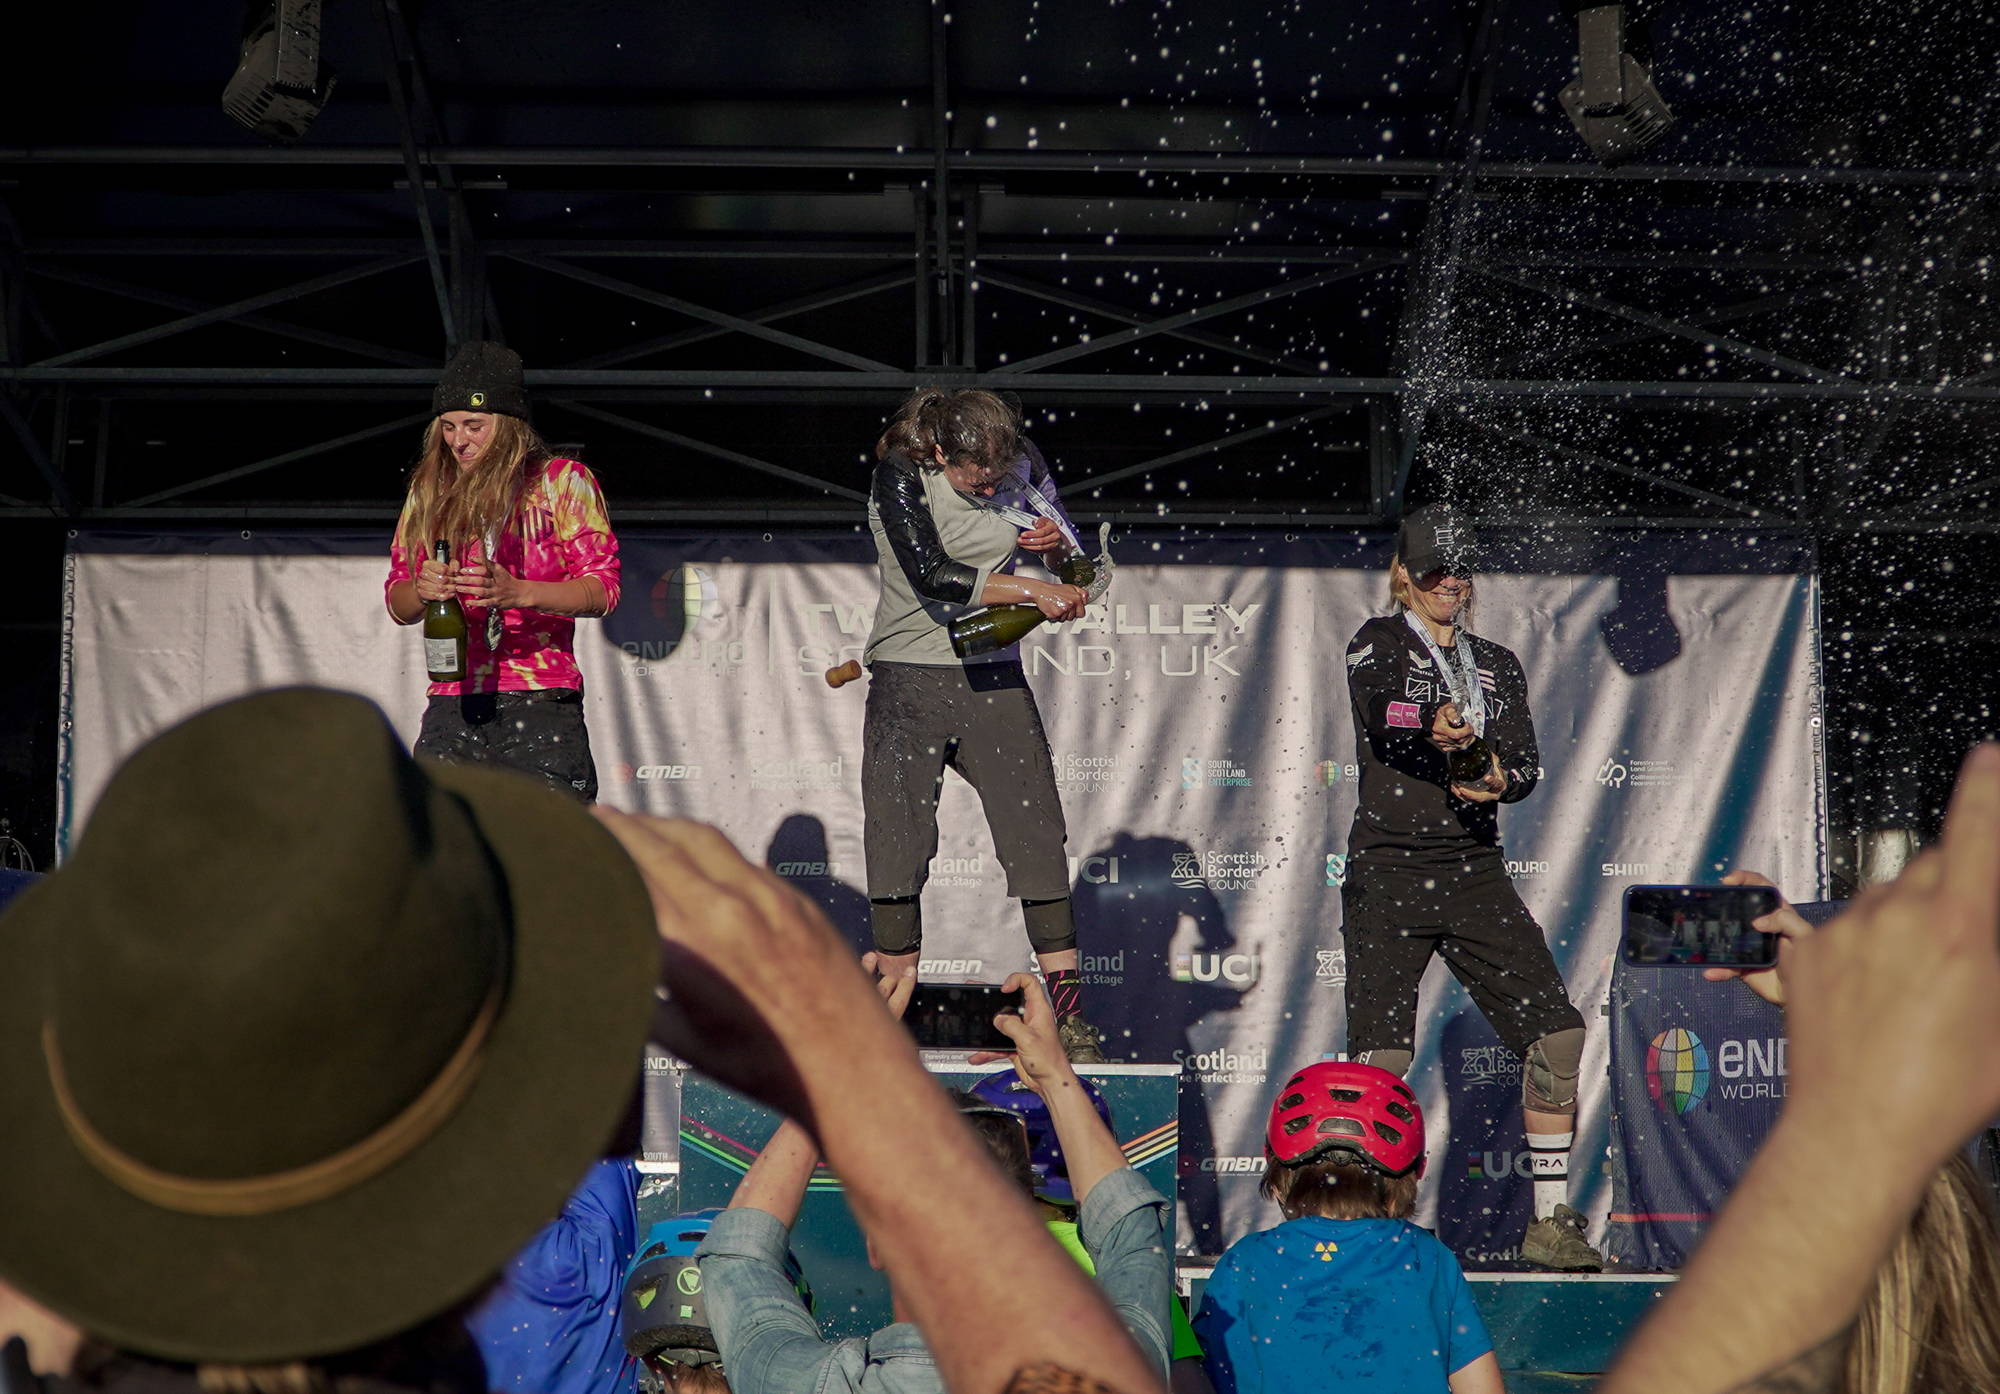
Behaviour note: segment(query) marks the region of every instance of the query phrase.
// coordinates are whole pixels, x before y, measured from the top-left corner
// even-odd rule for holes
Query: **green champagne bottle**
[[[983,607],[962,615],[950,622],[948,632],[954,653],[962,659],[994,651],[1017,643],[1047,619],[1034,604],[1011,603]],[[1053,568],[1065,583],[1088,589],[1096,577],[1096,564],[1090,557],[1078,553],[1063,560]]]
[[[959,616],[949,623],[948,631],[953,652],[962,659],[991,652],[1015,644],[1044,621],[1045,617],[1037,606],[1023,602],[986,606]]]
[[[1484,738],[1476,735],[1469,745],[1447,753],[1448,777],[1450,783],[1471,787],[1480,787],[1493,770],[1493,751]]]
[[[426,602],[422,622],[426,666],[430,679],[435,682],[461,682],[466,678],[467,626],[462,606],[455,594],[444,599]],[[449,565],[449,544],[443,540],[435,542],[435,559],[440,566]]]

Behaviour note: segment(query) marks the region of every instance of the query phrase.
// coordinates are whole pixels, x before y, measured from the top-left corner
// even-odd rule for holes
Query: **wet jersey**
[[[1487,712],[1484,737],[1498,756],[1507,785],[1498,802],[1471,803],[1448,792],[1446,756],[1427,740],[1439,707],[1452,699],[1450,689],[1425,646],[1400,614],[1368,620],[1347,647],[1346,662],[1361,791],[1350,835],[1345,901],[1349,920],[1372,915],[1372,907],[1405,925],[1423,922],[1409,915],[1434,900],[1489,879],[1506,877],[1497,828],[1497,806],[1526,798],[1540,778],[1540,760],[1521,663],[1506,647],[1461,631],[1458,642],[1471,644]]]

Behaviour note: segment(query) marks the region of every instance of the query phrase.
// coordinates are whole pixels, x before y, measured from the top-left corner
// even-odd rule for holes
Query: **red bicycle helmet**
[[[1293,1074],[1274,1103],[1267,1130],[1267,1141],[1274,1158],[1282,1165],[1294,1167],[1318,1162],[1338,1151],[1390,1178],[1423,1173],[1425,1137],[1421,1111],[1415,1096],[1401,1078],[1379,1067],[1359,1063],[1329,1061],[1312,1064]]]

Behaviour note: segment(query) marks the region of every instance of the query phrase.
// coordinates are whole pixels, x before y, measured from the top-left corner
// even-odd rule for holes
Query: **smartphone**
[[[1624,954],[1626,963],[1648,966],[1687,966],[1753,969],[1775,966],[1779,936],[1758,931],[1751,922],[1780,908],[1779,892],[1769,887],[1704,885],[1629,886],[1624,893]]]
[[[918,982],[902,1019],[920,1048],[971,1051],[989,1050],[1012,1052],[1015,1044],[992,1023],[995,1016],[1004,1012],[1019,1016],[1021,1009],[1019,993],[1007,994],[999,984]]]

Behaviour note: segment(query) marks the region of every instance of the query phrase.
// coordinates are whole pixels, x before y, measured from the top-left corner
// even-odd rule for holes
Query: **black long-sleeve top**
[[[1471,881],[1506,876],[1498,832],[1497,806],[1527,798],[1540,778],[1540,759],[1523,670],[1515,654],[1497,643],[1461,632],[1459,642],[1471,644],[1487,708],[1484,737],[1498,756],[1507,786],[1497,802],[1470,802],[1449,793],[1446,756],[1427,740],[1439,707],[1452,698],[1421,641],[1400,614],[1368,620],[1352,639],[1345,655],[1360,777],[1360,797],[1349,838],[1348,919],[1371,903],[1394,899],[1406,923],[1412,902],[1426,903]]]

